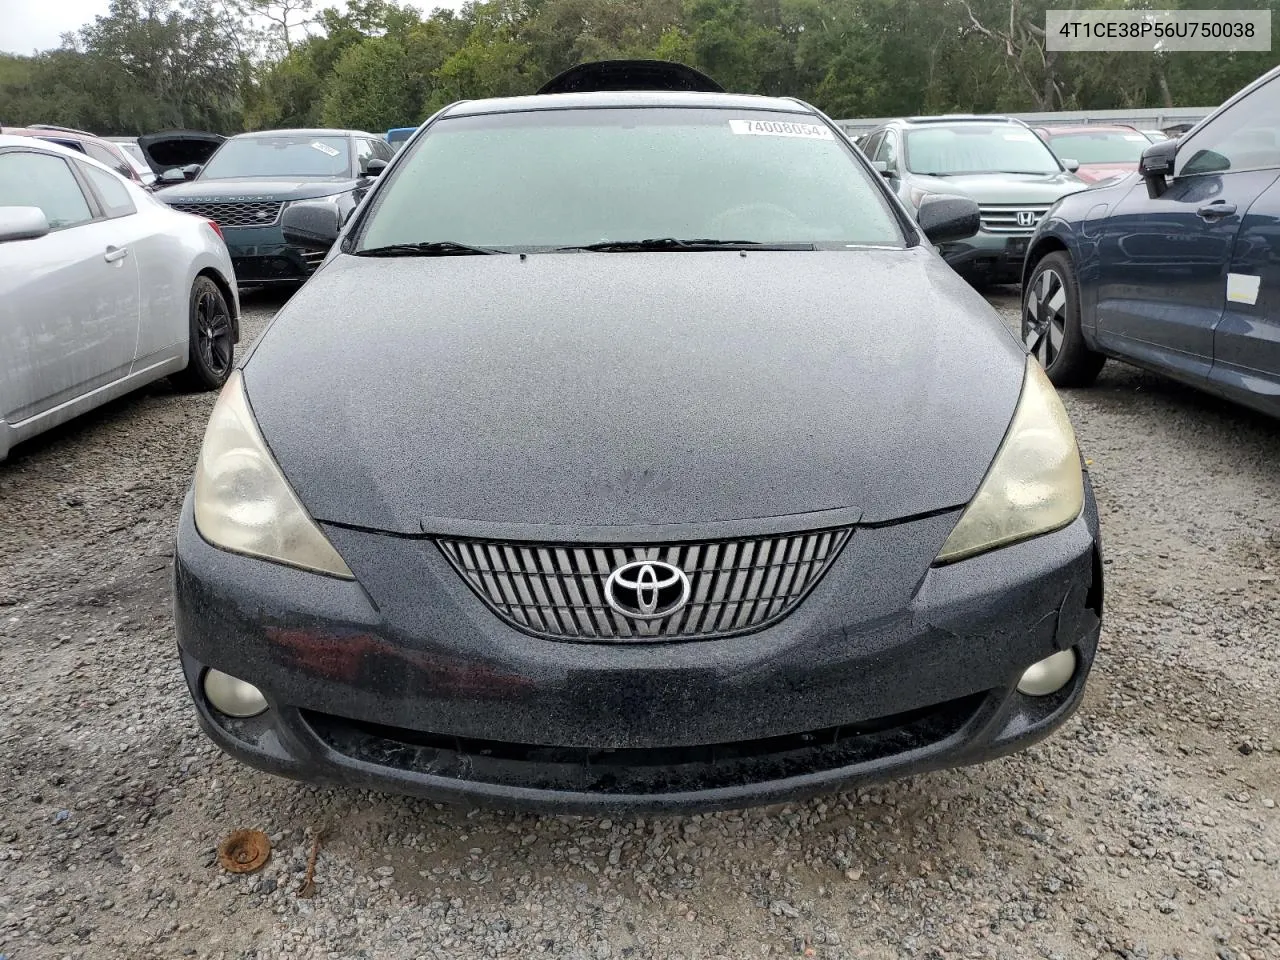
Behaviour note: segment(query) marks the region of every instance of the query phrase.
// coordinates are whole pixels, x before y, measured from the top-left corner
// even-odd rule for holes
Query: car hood
[[[991,308],[929,249],[842,252],[581,253],[390,259],[338,256],[319,271],[280,313],[244,367],[246,390],[264,436],[289,480],[317,520],[406,534],[519,529],[535,532],[634,527],[787,517],[798,527],[821,525],[824,510],[872,523],[959,506],[971,499],[1008,427],[1024,377],[1025,353]]]
[[[239,178],[237,179],[197,180],[187,183],[180,183],[165,189],[162,196],[165,202],[212,202],[234,200],[271,200],[290,201],[317,198],[347,192],[355,189],[357,181],[340,179],[308,180],[301,181],[283,178]]]
[[[1051,203],[1064,195],[1084,189],[1086,184],[1069,172],[1046,175],[975,174],[943,177],[914,177],[912,184],[933,193],[966,196],[980,203],[1005,204],[1040,204]]]
[[[139,137],[137,142],[151,168],[157,175],[169,169],[205,163],[225,140],[223,135],[198,131],[168,131]]]

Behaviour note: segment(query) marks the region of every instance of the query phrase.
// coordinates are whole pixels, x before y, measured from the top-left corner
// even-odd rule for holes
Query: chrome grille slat
[[[981,228],[990,233],[1031,236],[1036,226],[1049,209],[1050,204],[979,204]],[[1036,222],[1029,226],[1018,225],[1017,218],[1019,212],[1032,212],[1035,216]]]
[[[714,638],[760,629],[788,615],[812,588],[851,536],[850,528],[778,536],[684,543],[611,545],[566,545],[437,539],[438,546],[475,593],[504,621],[526,632],[555,639],[584,641],[643,642]],[[604,600],[605,583],[612,571],[627,563],[642,559],[661,560],[679,567],[690,579],[690,595],[686,607],[667,617],[654,620],[633,620],[614,611]]]
[[[168,203],[173,209],[212,220],[222,228],[274,226],[279,220],[284,203],[279,201],[225,201],[191,202],[175,200]]]

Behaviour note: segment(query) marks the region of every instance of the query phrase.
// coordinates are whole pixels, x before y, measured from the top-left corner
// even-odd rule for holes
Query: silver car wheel
[[[1022,325],[1023,338],[1028,351],[1035,356],[1044,368],[1048,368],[1055,360],[1062,348],[1066,327],[1067,289],[1064,279],[1055,269],[1045,268],[1029,286],[1024,303]]]

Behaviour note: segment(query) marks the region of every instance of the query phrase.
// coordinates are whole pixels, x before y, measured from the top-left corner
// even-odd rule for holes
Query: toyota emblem
[[[1033,211],[1025,211],[1017,211],[1016,217],[1018,226],[1023,227],[1033,227],[1037,222],[1037,214]]]
[[[677,612],[687,604],[691,590],[690,582],[684,571],[669,563],[655,560],[636,560],[618,567],[608,576],[604,591],[605,599],[612,610],[630,619],[651,620],[668,616]]]

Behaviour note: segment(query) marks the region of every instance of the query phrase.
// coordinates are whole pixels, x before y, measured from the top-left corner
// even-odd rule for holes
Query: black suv
[[[281,212],[293,201],[329,198],[345,219],[393,155],[393,149],[380,136],[362,131],[320,129],[295,129],[246,133],[227,139],[204,165],[165,172],[160,182],[178,182],[160,195],[170,207],[214,220],[223,231],[240,285],[296,284],[305,280],[325,256],[324,250],[306,250],[286,243],[281,227]]]

